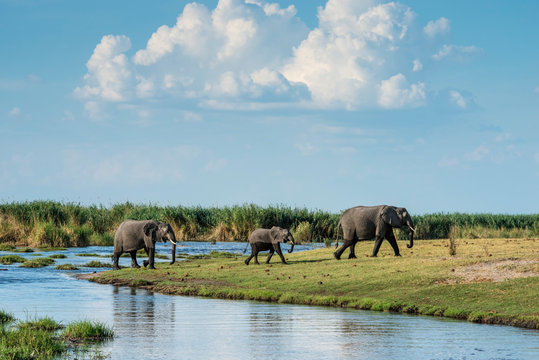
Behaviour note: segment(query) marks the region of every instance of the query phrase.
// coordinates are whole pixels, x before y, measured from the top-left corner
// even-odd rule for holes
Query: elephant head
[[[287,252],[291,253],[293,251],[295,243],[294,239],[292,235],[289,230],[273,226],[270,230],[271,235],[274,241],[275,242],[279,242],[284,243],[290,241],[292,245],[289,251]]]
[[[413,236],[415,231],[411,217],[408,211],[404,208],[390,206],[386,206],[382,209],[381,214],[382,220],[391,226],[396,228],[400,228],[403,226],[407,226],[410,230],[410,241],[407,245],[408,249],[413,247]]]
[[[174,250],[177,243],[174,232],[169,224],[152,221],[146,224],[143,229],[145,237],[144,241],[145,241],[147,248],[154,247],[155,242],[159,241],[164,242],[170,241],[173,245]]]

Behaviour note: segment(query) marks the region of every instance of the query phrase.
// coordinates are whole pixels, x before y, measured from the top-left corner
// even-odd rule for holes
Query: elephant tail
[[[249,245],[249,241],[248,240],[245,248],[243,251],[243,254],[245,254],[247,250]]]

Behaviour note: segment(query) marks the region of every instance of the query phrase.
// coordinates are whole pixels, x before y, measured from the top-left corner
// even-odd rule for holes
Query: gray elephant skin
[[[293,237],[289,230],[274,226],[270,229],[264,229],[260,228],[253,231],[248,239],[252,252],[250,256],[245,260],[245,264],[249,265],[250,260],[254,257],[254,263],[258,265],[259,263],[257,258],[258,252],[269,250],[268,256],[265,263],[268,264],[275,251],[279,255],[282,263],[287,264],[285,260],[280,247],[280,243],[282,243],[290,241],[292,245],[288,252],[291,253],[294,248],[295,242]]]
[[[155,269],[154,265],[155,249],[155,242],[160,241],[165,242],[170,241],[172,244],[172,260],[170,264],[175,263],[176,238],[171,226],[167,223],[163,223],[152,220],[136,221],[138,220],[126,220],[120,224],[115,233],[114,240],[113,267],[115,270],[119,269],[118,261],[122,253],[130,253],[132,261],[131,267],[137,268],[141,267],[137,263],[136,254],[139,249],[145,249],[149,259],[142,262],[145,267],[149,265],[150,269]]]
[[[410,230],[410,241],[407,247],[412,249],[413,243],[413,236],[415,231],[411,217],[406,208],[383,205],[377,206],[359,206],[348,209],[344,211],[337,226],[337,231],[341,225],[343,232],[343,244],[334,254],[335,258],[339,259],[346,248],[350,247],[350,251],[349,258],[356,258],[355,251],[355,246],[358,241],[375,239],[375,242],[372,256],[376,257],[383,240],[387,239],[392,247],[396,256],[400,256],[399,250],[395,236],[393,232],[393,228],[400,228],[406,225]]]

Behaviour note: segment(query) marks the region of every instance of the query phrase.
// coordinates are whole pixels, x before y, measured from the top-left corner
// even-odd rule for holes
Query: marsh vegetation
[[[337,238],[337,224],[341,213],[332,213],[321,210],[311,210],[304,208],[292,208],[284,205],[263,207],[251,204],[247,204],[227,207],[200,207],[140,205],[129,203],[117,204],[110,207],[98,206],[83,206],[79,204],[47,201],[0,204],[0,248],[14,245],[30,247],[64,247],[96,245],[112,245],[114,233],[119,224],[126,219],[145,220],[154,219],[171,224],[178,240],[183,241],[246,241],[250,232],[259,227],[270,228],[274,225],[290,229],[297,243],[302,243],[331,241]],[[438,213],[412,216],[417,231],[415,235],[415,239],[448,239],[450,233],[457,238],[529,238],[539,236],[539,215],[451,214]],[[407,231],[397,232],[397,236],[403,240],[408,236]]]

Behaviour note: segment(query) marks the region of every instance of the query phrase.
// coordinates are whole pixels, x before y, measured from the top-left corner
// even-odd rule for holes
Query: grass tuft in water
[[[0,264],[6,265],[10,265],[14,263],[23,263],[27,260],[26,259],[20,256],[16,255],[5,255],[0,257]]]
[[[70,264],[63,264],[61,265],[57,265],[55,268],[55,269],[60,270],[79,270],[79,268],[74,265]]]
[[[27,260],[19,267],[32,268],[40,268],[44,267],[49,266],[55,263],[54,259],[42,257],[44,258],[39,258],[28,260]]]
[[[55,259],[63,259],[68,257],[64,254],[54,254],[47,257],[50,257],[48,258]]]
[[[32,330],[55,331],[64,327],[51,318],[49,317],[43,317],[43,318],[32,320],[27,320],[29,321],[19,323],[18,326],[19,329],[24,329],[26,328]]]
[[[110,264],[97,261],[91,261],[83,265],[84,267],[101,268],[110,268],[113,266]]]
[[[62,335],[67,339],[71,341],[99,341],[108,339],[113,338],[114,334],[113,329],[109,327],[105,324],[100,322],[95,322],[84,320],[86,321],[79,321],[71,323],[68,325]]]

